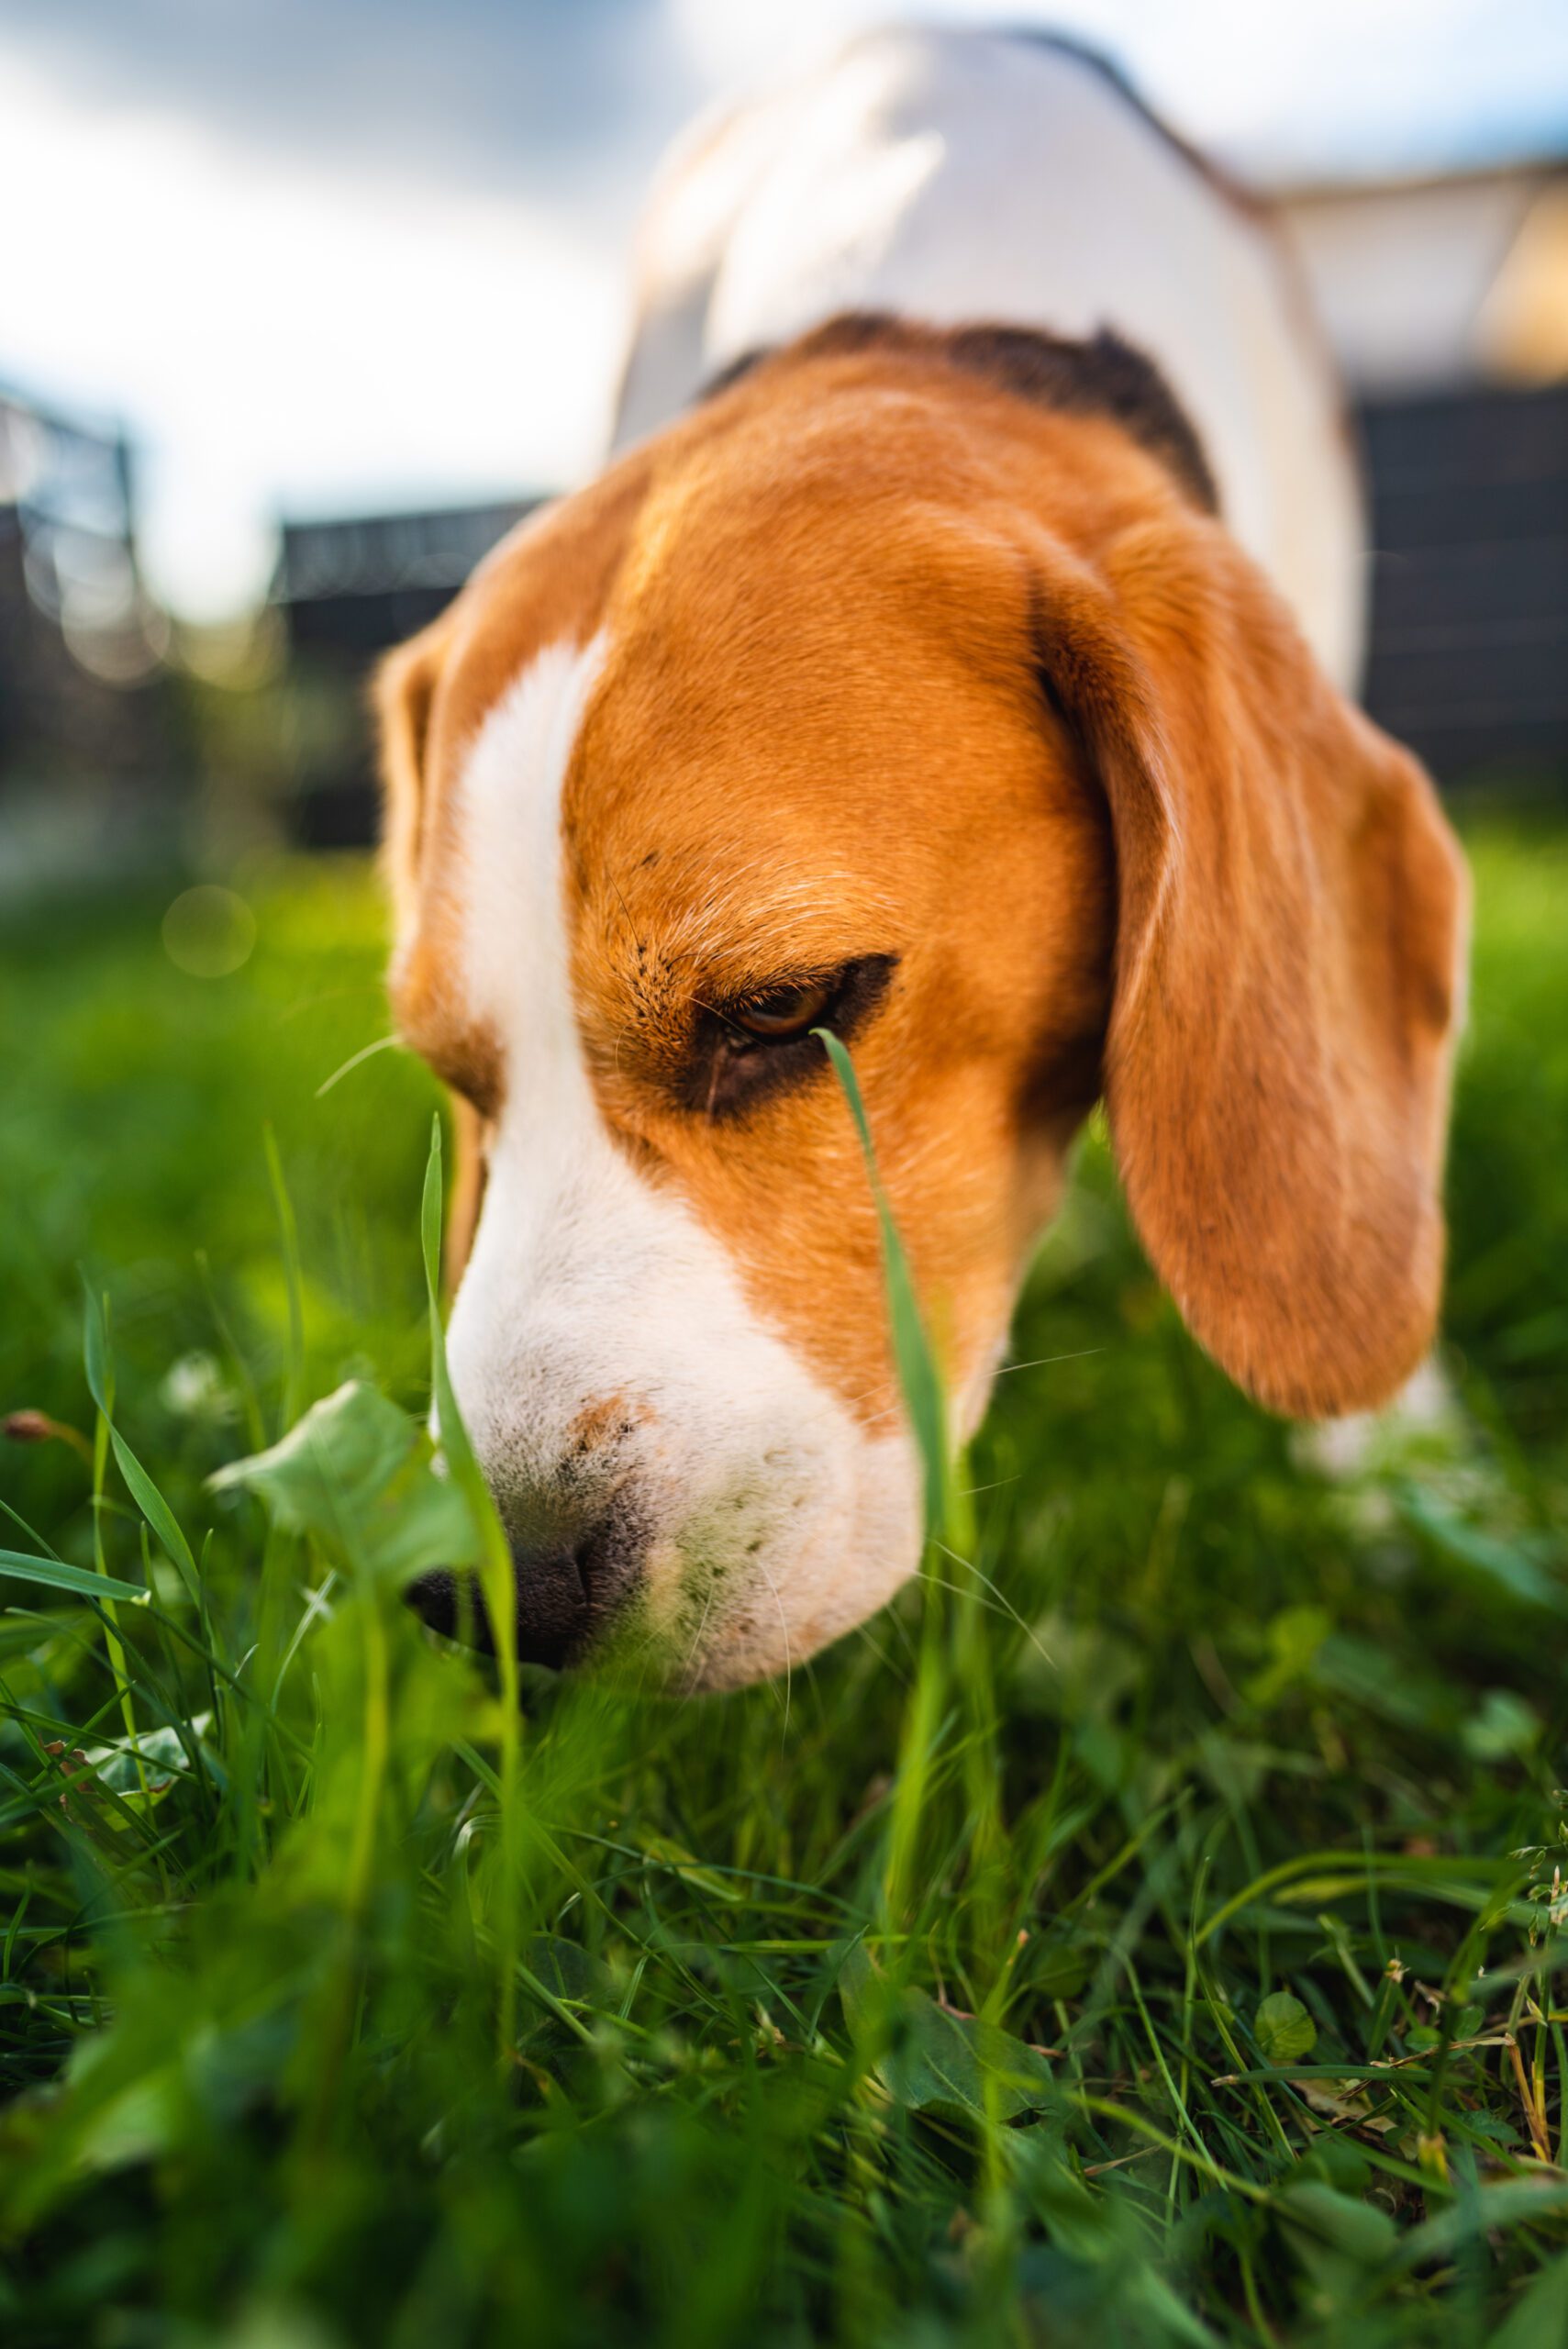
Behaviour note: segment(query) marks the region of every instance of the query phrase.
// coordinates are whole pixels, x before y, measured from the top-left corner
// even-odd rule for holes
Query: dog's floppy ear
[[[428,751],[432,706],[448,651],[451,623],[445,615],[387,656],[375,674],[374,703],[379,736],[383,808],[383,862],[394,909],[396,958],[406,967],[419,928],[423,855],[429,816]],[[485,1184],[481,1113],[460,1091],[450,1096],[454,1141],[454,1177],[446,1212],[443,1239],[444,1280],[448,1297],[454,1295],[472,1246]]]
[[[414,926],[427,804],[426,761],[431,710],[451,628],[444,616],[387,656],[375,675],[374,704],[379,737],[383,802],[383,850],[399,943],[406,941]]]
[[[1126,1193],[1146,1250],[1196,1337],[1239,1383],[1272,1408],[1307,1419],[1370,1407],[1386,1398],[1418,1362],[1435,1329],[1444,1254],[1440,1189],[1451,1050],[1459,1008],[1467,900],[1464,867],[1424,771],[1328,685],[1272,590],[1218,526],[1185,512],[1139,522],[1084,565],[1054,542],[1041,556],[1035,636],[1047,689],[1087,746],[1111,812],[1119,891],[1114,988],[1105,1061],[1106,1106]]]

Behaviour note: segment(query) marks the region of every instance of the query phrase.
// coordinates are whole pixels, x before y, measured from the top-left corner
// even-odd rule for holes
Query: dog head
[[[1412,1369],[1431,1337],[1441,1273],[1440,1164],[1464,904],[1462,866],[1422,771],[1327,685],[1284,608],[1158,440],[1088,400],[1040,402],[963,338],[862,327],[826,330],[771,359],[506,542],[437,625],[391,661],[381,688],[400,1025],[457,1093],[484,1176],[449,1341],[455,1388],[515,1548],[523,1652],[560,1661],[621,1636],[673,1686],[732,1685],[796,1662],[875,1609],[918,1562],[920,1482],[891,1362],[874,1207],[849,1110],[812,1028],[836,1030],[853,1055],[889,1195],[944,1368],[958,1433],[980,1418],[1019,1278],[1081,1118],[1102,1092],[1129,1207],[1150,1256],[1197,1338],[1244,1387],[1280,1411],[1315,1417],[1377,1403]]]

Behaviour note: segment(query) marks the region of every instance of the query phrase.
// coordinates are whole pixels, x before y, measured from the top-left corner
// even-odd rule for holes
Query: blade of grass
[[[840,1039],[826,1028],[812,1030],[826,1051],[851,1112],[877,1215],[891,1338],[896,1373],[923,1473],[924,1528],[928,1554],[939,1548],[967,1562],[976,1543],[969,1482],[955,1464],[944,1378],[921,1311],[910,1264],[880,1173],[868,1117],[851,1055]],[[944,1577],[925,1575],[920,1656],[913,1698],[906,1711],[895,1789],[890,1812],[883,1892],[884,1922],[897,1926],[910,1914],[916,1884],[934,1881],[918,1865],[936,1744],[943,1732],[952,1675]],[[1004,1840],[996,1799],[996,1717],[988,1644],[977,1609],[978,1580],[973,1574],[959,1598],[957,1651],[970,1721],[961,1757],[966,1785],[971,1894],[985,1913],[980,1931],[987,1945],[996,1949]],[[984,2073],[985,2180],[991,2231],[999,2243],[1011,2233],[1013,2205],[1007,2193],[999,2082],[990,2068]],[[999,2010],[1006,2001],[1008,1951],[1002,1946],[987,1998]],[[889,1985],[888,2018],[913,1958],[913,1945]]]
[[[148,1607],[152,1594],[148,1589],[94,1569],[85,1569],[0,1548],[0,1576],[58,1589],[107,1603],[117,1601],[139,1607]]]
[[[461,1415],[450,1375],[439,1297],[443,1205],[441,1127],[439,1114],[433,1119],[421,1206],[421,1231],[431,1351],[431,1379],[439,1440],[450,1475],[467,1502],[481,1539],[480,1580],[493,1631],[500,1690],[498,1801],[501,1821],[501,1887],[497,1938],[499,1985],[497,2013],[498,2053],[503,2063],[512,2061],[516,2040],[517,1966],[519,1935],[521,1705],[517,1647],[517,1597],[510,1547]]]
[[[102,1427],[127,1486],[160,1543],[183,1577],[192,1599],[199,1607],[198,1577],[195,1558],[186,1539],[166,1501],[115,1425],[113,1414],[113,1370],[103,1304],[83,1278],[85,1300],[84,1355],[89,1388],[101,1417]],[[95,1467],[95,1516],[102,1500],[102,1478]]]
[[[274,1130],[270,1120],[263,1125],[263,1147],[279,1223],[288,1303],[288,1340],[285,1376],[278,1433],[280,1437],[295,1425],[304,1408],[306,1384],[303,1287],[296,1219],[283,1169]]]
[[[108,1579],[103,1537],[103,1500],[108,1446],[113,1435],[114,1370],[108,1345],[106,1306],[98,1310],[98,1301],[88,1292],[84,1343],[90,1386],[98,1407],[92,1453],[94,1559],[101,1582]],[[137,1720],[115,1598],[107,1591],[104,1598],[105,1643],[142,1798],[150,1820],[151,1794],[140,1749]],[[178,1530],[149,1477],[143,1478],[151,1496],[177,1535]],[[161,1856],[159,1863],[163,1898],[169,1898],[170,1885]],[[138,1476],[144,1475],[136,1463]]]
[[[945,1531],[956,1549],[964,1550],[966,1528],[954,1524],[952,1478],[942,1379],[919,1308],[909,1262],[882,1182],[869,1123],[854,1067],[845,1045],[829,1030],[820,1027],[810,1031],[823,1044],[848,1102],[857,1131],[878,1219],[893,1351],[900,1386],[923,1470],[927,1536]]]

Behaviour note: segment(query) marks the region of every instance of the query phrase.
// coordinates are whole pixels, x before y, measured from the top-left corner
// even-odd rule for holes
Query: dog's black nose
[[[512,1542],[516,1607],[516,1647],[518,1660],[561,1669],[582,1650],[604,1611],[592,1563],[593,1542],[582,1542],[574,1547],[534,1547]],[[428,1623],[443,1635],[463,1640],[492,1654],[495,1649],[494,1628],[475,1575],[439,1570],[421,1576],[406,1593]]]
[[[584,1564],[586,1544],[576,1551],[513,1552],[517,1600],[517,1648],[519,1660],[560,1669],[583,1644],[589,1631],[592,1611],[589,1581]]]

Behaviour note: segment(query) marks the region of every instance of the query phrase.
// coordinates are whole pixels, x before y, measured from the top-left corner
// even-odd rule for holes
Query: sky
[[[1560,0],[951,0],[930,8],[874,0],[0,0],[0,384],[129,428],[139,448],[143,556],[152,588],[183,616],[218,619],[263,592],[279,518],[502,496],[584,479],[601,454],[627,320],[626,256],[640,193],[665,142],[706,102],[795,70],[861,24],[902,15],[1056,24],[1109,50],[1173,126],[1263,179],[1419,170],[1568,149],[1568,10]]]

